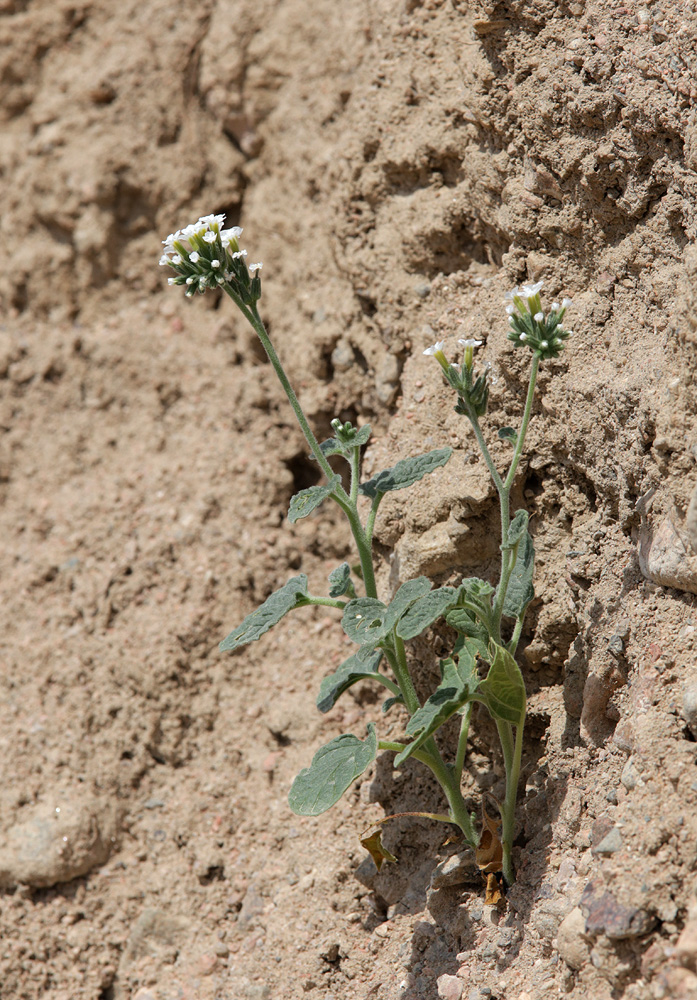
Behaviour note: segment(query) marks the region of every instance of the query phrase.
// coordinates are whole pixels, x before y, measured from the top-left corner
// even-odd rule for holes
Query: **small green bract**
[[[294,609],[317,605],[335,609],[347,638],[356,645],[353,654],[321,682],[316,707],[327,713],[347,689],[360,682],[374,682],[390,692],[382,712],[402,705],[408,714],[403,741],[380,740],[372,722],[365,738],[345,733],[318,750],[294,781],[288,798],[291,809],[301,815],[315,816],[333,806],[382,751],[393,754],[397,768],[412,757],[434,772],[448,802],[448,814],[414,814],[457,825],[469,846],[476,848],[480,839],[461,789],[473,703],[485,705],[497,728],[506,773],[505,796],[499,807],[501,818],[502,872],[509,886],[515,880],[512,851],[526,709],[525,683],[515,657],[527,609],[533,599],[534,549],[526,510],[510,511],[511,491],[528,429],[540,362],[558,357],[572,331],[562,324],[571,300],[565,299],[544,312],[540,295],[542,282],[513,289],[506,297],[509,341],[532,352],[528,388],[519,427],[501,426],[497,436],[514,450],[505,476],[495,466],[479,423],[487,410],[490,380],[488,365],[475,374],[474,353],[483,342],[469,337],[458,341],[464,350],[460,363],[450,363],[443,340],[423,351],[439,363],[446,382],[455,393],[455,410],[468,420],[499,495],[501,516],[501,563],[497,584],[471,577],[434,590],[427,576],[406,581],[388,601],[377,594],[373,556],[373,529],[382,498],[389,492],[407,489],[450,462],[453,449],[445,446],[401,461],[361,482],[361,450],[370,439],[370,427],[332,420],[334,436],[320,444],[315,437],[260,317],[257,304],[261,296],[260,264],[247,265],[239,227],[223,229],[223,215],[210,215],[168,237],[160,263],[175,272],[168,283],[183,286],[187,295],[219,287],[230,296],[259,337],[324,477],[324,483],[301,491],[290,500],[289,521],[296,522],[329,500],[338,505],[347,518],[357,548],[358,566],[344,562],[330,573],[328,596],[310,594],[306,575],[298,574],[277,590],[222,641],[220,650],[233,651],[258,639]],[[418,698],[408,667],[405,645],[442,620],[457,634],[451,653],[440,661],[441,682],[423,702]],[[459,718],[459,737],[454,759],[446,762],[436,737],[443,724]],[[334,456],[347,464],[347,485],[327,461]]]

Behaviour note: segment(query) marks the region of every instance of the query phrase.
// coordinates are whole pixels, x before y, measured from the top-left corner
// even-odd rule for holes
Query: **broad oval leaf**
[[[300,574],[287,582],[283,587],[271,594],[262,605],[245,618],[243,622],[219,644],[220,651],[231,651],[258,639],[285,616],[290,610],[303,604],[303,599],[307,594],[307,575]]]
[[[293,523],[302,518],[307,516],[335,491],[336,487],[341,481],[341,476],[335,475],[328,484],[313,486],[303,490],[293,496],[290,502],[288,517],[289,521]]]
[[[359,487],[360,493],[373,499],[376,495],[409,487],[437,468],[446,464],[452,455],[452,447],[440,448],[421,455],[399,461],[394,467],[382,471]]]
[[[351,579],[351,571],[348,563],[344,562],[330,573],[329,578],[329,596],[332,598],[338,598],[354,590]]]
[[[387,608],[386,621],[389,631],[401,618],[411,606],[430,591],[432,587],[431,581],[424,575],[407,581],[401,585]]]
[[[492,641],[490,648],[490,657],[493,650],[490,668],[486,678],[480,684],[478,693],[493,717],[518,726],[524,722],[526,707],[526,696],[524,680],[518,664],[508,650]]]
[[[382,675],[377,672],[382,653],[375,651],[365,663],[355,655],[343,662],[332,675],[324,678],[321,683],[316,705],[320,712],[325,713],[331,709],[343,692],[362,679],[373,679],[383,681]]]
[[[451,587],[444,587],[428,593],[414,602],[398,622],[396,632],[403,640],[413,639],[444,614],[448,608],[452,606],[456,599],[458,591]]]
[[[329,809],[376,758],[378,743],[375,727],[371,722],[368,726],[368,736],[364,741],[351,734],[342,734],[316,752],[309,767],[302,770],[294,780],[288,798],[290,807],[296,815],[316,816]]]
[[[465,705],[474,698],[479,682],[475,656],[470,648],[463,647],[457,656],[441,661],[442,680],[438,687],[424,704],[413,715],[406,727],[406,733],[415,737],[396,757],[394,763],[396,767],[406,760],[430,738],[442,725]]]
[[[342,619],[342,626],[345,632],[352,640],[360,645],[375,645],[386,635],[389,630],[385,625],[386,606],[380,601],[374,598],[361,597],[350,601],[345,608]]]
[[[530,533],[526,532],[521,542],[518,544],[514,568],[509,580],[503,605],[503,614],[510,618],[518,618],[523,616],[526,609],[535,596],[534,588],[532,583],[534,572],[534,546]]]

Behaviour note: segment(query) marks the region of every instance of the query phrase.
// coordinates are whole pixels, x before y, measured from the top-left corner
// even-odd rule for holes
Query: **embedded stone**
[[[592,935],[604,934],[609,938],[617,940],[629,939],[646,935],[655,925],[655,917],[640,908],[622,905],[606,888],[602,880],[596,879],[588,883],[581,896],[580,907],[586,919],[585,929],[587,934]]]
[[[566,916],[560,925],[557,934],[557,947],[560,955],[571,970],[578,971],[589,960],[590,952],[590,940],[586,933],[586,922],[581,907],[574,907]]]

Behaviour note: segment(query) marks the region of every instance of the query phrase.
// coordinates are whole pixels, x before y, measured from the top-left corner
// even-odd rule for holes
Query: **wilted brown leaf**
[[[384,861],[388,861],[396,863],[397,859],[385,848],[381,841],[381,830],[378,829],[369,837],[361,839],[362,846],[369,852],[375,863],[379,872]]]

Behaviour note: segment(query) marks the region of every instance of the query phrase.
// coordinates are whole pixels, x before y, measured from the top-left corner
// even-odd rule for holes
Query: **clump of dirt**
[[[203,0],[197,5],[4,1],[0,6],[4,266],[0,273],[0,493],[3,727],[0,976],[7,996],[55,1000],[298,999],[319,1000],[584,997],[653,1000],[697,996],[696,556],[684,520],[695,482],[694,301],[696,176],[694,10],[672,3],[417,0],[341,5],[325,0]],[[443,443],[456,449],[448,466],[383,505],[376,530],[383,593],[421,571],[441,584],[496,573],[496,501],[475,442],[422,349],[435,341],[477,336],[495,377],[485,431],[500,467],[510,453],[495,431],[520,419],[527,359],[507,341],[503,293],[517,282],[542,279],[546,296],[571,296],[574,334],[560,359],[545,367],[515,492],[529,513],[537,551],[536,592],[520,655],[530,702],[516,844],[519,877],[502,912],[487,906],[457,845],[423,821],[393,821],[384,838],[400,862],[377,873],[357,842],[362,830],[388,812],[443,805],[416,763],[397,773],[382,759],[332,812],[313,820],[293,817],[285,799],[291,780],[322,742],[375,721],[383,738],[403,732],[399,708],[384,716],[367,686],[359,686],[323,717],[312,705],[321,679],[347,655],[340,627],[328,610],[301,611],[254,645],[226,657],[216,645],[241,618],[295,572],[306,572],[316,589],[350,552],[348,532],[331,509],[291,526],[285,516],[289,498],[320,477],[258,345],[230,304],[210,294],[187,302],[157,268],[160,239],[210,211],[245,227],[245,246],[265,264],[262,312],[320,438],[334,416],[374,425],[366,474]],[[474,719],[466,779],[475,799],[501,785],[495,737],[483,716]],[[435,629],[409,650],[417,686],[426,693],[446,637]]]

